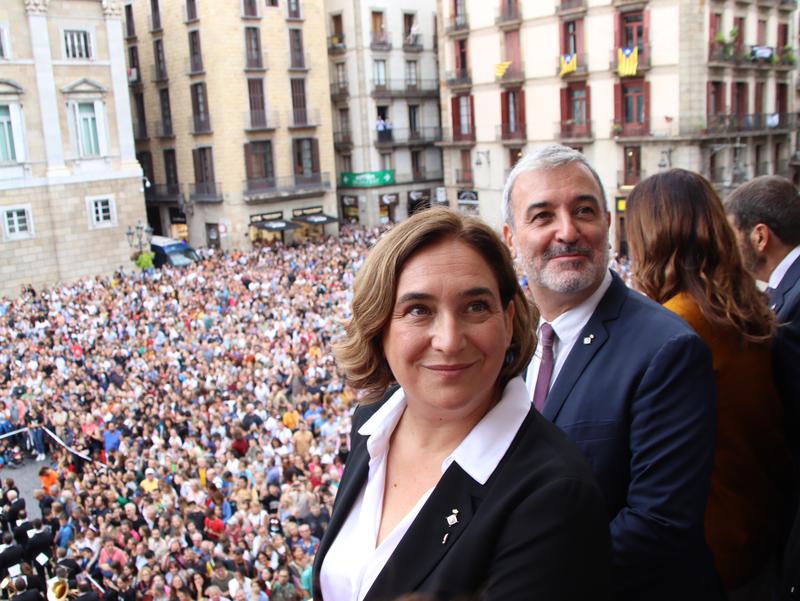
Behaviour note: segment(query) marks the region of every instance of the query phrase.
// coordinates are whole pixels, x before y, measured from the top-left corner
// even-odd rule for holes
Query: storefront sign
[[[424,202],[430,202],[431,198],[431,192],[429,188],[425,190],[415,190],[408,193],[409,200],[415,203]]]
[[[448,204],[447,194],[446,191],[446,187],[440,186],[435,189],[436,202],[442,204]]]
[[[357,197],[353,196],[345,195],[341,195],[341,202],[343,206],[348,207],[357,206],[358,202]]]
[[[383,171],[361,172],[357,173],[353,172],[343,172],[340,177],[341,185],[347,187],[366,188],[387,185],[391,185],[395,183],[395,174],[394,170],[381,170]]]
[[[397,204],[399,200],[399,194],[394,193],[392,194],[384,194],[380,196],[380,200],[382,205],[388,205]]]
[[[459,203],[466,204],[472,204],[478,202],[478,192],[474,190],[462,190],[457,192],[457,199]]]

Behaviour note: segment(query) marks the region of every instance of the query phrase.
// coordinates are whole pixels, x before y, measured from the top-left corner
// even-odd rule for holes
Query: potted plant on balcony
[[[620,136],[621,135],[623,131],[623,127],[621,123],[615,122],[613,122],[611,130],[612,136],[616,138]]]
[[[794,66],[797,62],[797,58],[793,46],[787,44],[781,49],[780,54],[777,58],[779,58],[781,64]]]

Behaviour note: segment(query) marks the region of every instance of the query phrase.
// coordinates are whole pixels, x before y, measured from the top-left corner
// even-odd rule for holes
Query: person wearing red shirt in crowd
[[[221,508],[219,506],[207,510],[204,525],[205,533],[208,538],[215,541],[219,540],[225,530],[225,525],[221,517]]]

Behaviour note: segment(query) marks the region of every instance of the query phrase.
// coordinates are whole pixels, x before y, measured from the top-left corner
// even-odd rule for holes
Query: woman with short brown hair
[[[487,224],[446,209],[433,207],[395,226],[372,250],[357,275],[346,339],[337,346],[337,358],[352,384],[369,403],[358,406],[353,417],[351,447],[329,526],[318,550],[314,568],[314,598],[327,601],[389,599],[410,592],[424,592],[443,600],[456,598],[573,600],[606,598],[610,584],[610,546],[607,513],[589,466],[560,430],[535,411],[520,375],[535,349],[531,309],[518,283],[508,249]]]

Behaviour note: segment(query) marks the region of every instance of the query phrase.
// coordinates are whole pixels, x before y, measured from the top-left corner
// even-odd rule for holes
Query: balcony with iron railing
[[[559,121],[555,123],[555,136],[563,141],[570,140],[582,140],[586,141],[594,139],[593,126],[593,122],[584,119],[577,122],[571,119],[564,121]]]
[[[502,29],[510,29],[518,27],[521,23],[522,19],[520,8],[518,2],[515,0],[503,0],[499,9],[495,20],[495,24]]]
[[[160,14],[158,11],[149,15],[148,23],[149,25],[149,31],[153,33],[162,31],[163,29]]]
[[[746,53],[742,57],[745,62],[749,57],[750,66],[761,69],[770,69],[778,64],[780,60],[777,55],[774,47],[765,45],[751,45],[746,48]]]
[[[640,169],[638,170],[617,170],[617,182],[618,188],[632,187],[638,184],[647,177],[646,172]]]
[[[349,83],[345,80],[332,83],[330,87],[331,93],[331,97],[334,101],[339,100],[345,99],[349,97]]]
[[[133,122],[133,127],[134,139],[138,141],[148,140],[148,133],[147,128],[146,121],[142,120],[141,121],[135,120]]]
[[[168,81],[168,76],[166,66],[164,63],[160,64],[156,63],[156,64],[151,65],[151,71],[152,81],[156,83]]]
[[[347,49],[345,39],[345,35],[342,33],[337,33],[328,37],[328,54],[335,55],[344,53]]]
[[[322,194],[331,187],[331,182],[329,172],[318,173],[297,174],[293,176],[287,176],[264,178],[253,178],[244,180],[243,185],[245,202],[252,203],[282,201],[292,197],[312,196]]]
[[[320,115],[319,111],[313,111],[307,108],[294,108],[290,113],[290,128],[306,128],[317,127],[320,123]]]
[[[426,167],[421,167],[409,173],[396,174],[395,178],[396,184],[409,183],[425,181],[435,181],[444,179],[442,170],[430,169]]]
[[[458,185],[470,185],[474,184],[473,169],[455,169],[455,183]]]
[[[385,30],[371,31],[371,42],[370,46],[372,50],[383,51],[388,51],[392,49],[391,38],[389,32]]]
[[[440,127],[419,127],[414,129],[406,128],[393,129],[395,128],[386,129],[376,132],[375,144],[377,148],[407,145],[411,146],[432,144],[442,140],[442,131]]]
[[[191,23],[195,22],[199,20],[199,14],[197,8],[196,0],[186,0],[186,1],[183,7],[183,19],[184,23]]]
[[[305,52],[290,52],[290,59],[289,70],[296,71],[307,71],[309,66],[308,57]]]
[[[353,145],[353,138],[352,131],[348,129],[344,129],[346,130],[334,131],[333,135],[334,139],[334,147],[339,150],[351,148]]]
[[[569,13],[582,11],[586,9],[586,0],[561,0],[557,6],[556,10],[558,14],[563,15]]]
[[[277,112],[270,112],[263,109],[252,109],[246,113],[247,131],[268,131],[276,129],[279,124],[279,116]]]
[[[372,85],[372,95],[376,98],[417,98],[426,97],[435,98],[439,96],[439,82],[435,79],[400,79],[398,80],[373,80]]]
[[[466,34],[469,30],[469,21],[466,14],[460,14],[449,18],[444,32],[448,35],[453,35]]]
[[[192,134],[196,135],[201,134],[207,134],[212,132],[210,117],[208,114],[202,114],[200,115],[192,115],[190,118],[190,126]]]
[[[613,0],[613,6],[618,7],[625,7],[631,5],[641,5],[648,0]]]
[[[770,163],[765,161],[755,164],[755,176],[759,176],[770,175]]]
[[[750,132],[767,133],[772,130],[786,130],[794,127],[796,122],[796,115],[792,113],[754,113],[750,114],[713,114],[707,115],[705,128],[699,133],[710,134],[746,133]]]
[[[204,68],[202,55],[197,55],[189,56],[186,60],[186,68],[187,74],[192,75],[198,75],[204,73]]]
[[[405,32],[403,39],[403,51],[409,53],[418,53],[423,51],[422,35],[418,33]]]
[[[797,7],[797,0],[777,0],[776,5],[779,10],[792,11]]]
[[[259,9],[258,11],[259,4],[258,0],[242,0],[242,19],[256,19],[260,18]]]
[[[568,69],[562,76],[562,55],[556,56],[556,75],[568,79],[572,78],[583,79],[588,75],[588,55],[583,53],[574,55],[575,69],[571,70]]]
[[[638,75],[644,71],[649,70],[651,66],[651,48],[649,44],[646,44],[637,50],[637,60],[636,73],[631,75]],[[610,70],[617,72],[619,68],[619,47],[611,50],[610,66]]]
[[[146,189],[146,195],[151,202],[162,203],[170,203],[178,201],[182,196],[179,183],[155,183]]]
[[[505,69],[502,75],[496,75],[496,80],[500,85],[505,87],[521,85],[525,80],[525,66],[523,62],[515,61]]]
[[[511,121],[502,123],[496,127],[496,136],[498,141],[516,143],[523,143],[526,139],[526,123],[522,121]]]
[[[476,136],[474,127],[468,126],[461,126],[460,128],[450,129],[443,129],[442,141],[444,145],[467,146],[474,146],[476,140]]]
[[[170,138],[175,136],[172,122],[171,118],[167,120],[164,120],[155,122],[155,136],[158,138]]]
[[[615,138],[644,137],[650,135],[650,125],[649,118],[645,118],[641,122],[637,120],[631,121],[611,120],[611,136]]]
[[[245,53],[245,71],[262,71],[266,70],[265,52],[261,51],[246,50]]]
[[[451,71],[446,73],[446,84],[452,88],[459,88],[468,87],[472,85],[471,73],[470,69],[464,68]]]
[[[207,182],[197,182],[188,184],[190,201],[204,203],[222,203],[224,199],[221,185],[213,181]]]

